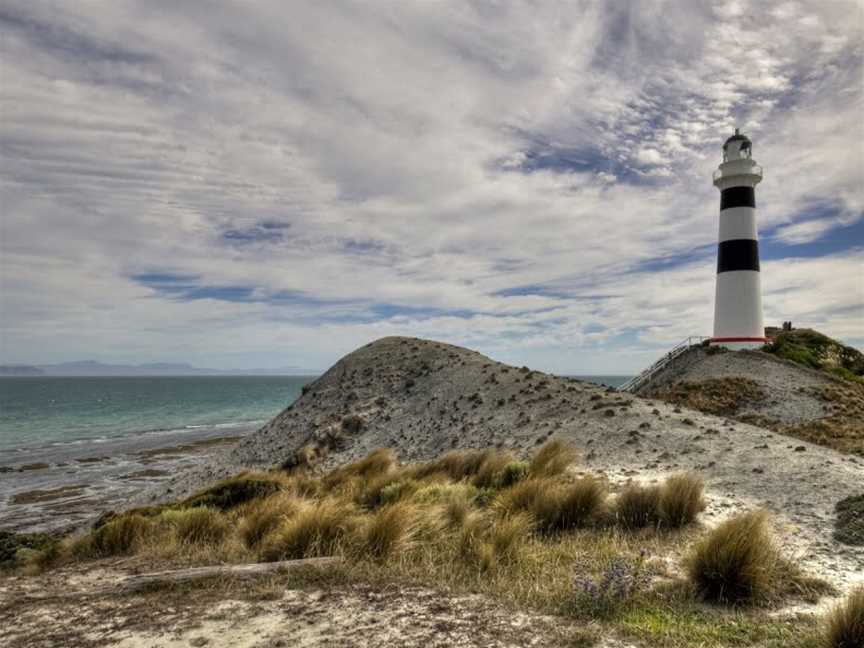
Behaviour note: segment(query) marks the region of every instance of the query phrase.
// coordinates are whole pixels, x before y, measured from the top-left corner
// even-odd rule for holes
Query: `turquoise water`
[[[298,376],[196,377],[21,377],[0,379],[0,450],[22,449],[76,441],[120,437],[147,432],[187,429],[191,431],[199,427],[226,426],[266,421],[296,399],[302,387],[315,378]]]

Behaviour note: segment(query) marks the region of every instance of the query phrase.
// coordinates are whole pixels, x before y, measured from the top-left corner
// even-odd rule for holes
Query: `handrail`
[[[619,387],[619,391],[632,391],[641,386],[673,360],[691,348],[700,344],[710,338],[705,336],[690,336],[675,346],[668,352],[639,374],[628,381]]]

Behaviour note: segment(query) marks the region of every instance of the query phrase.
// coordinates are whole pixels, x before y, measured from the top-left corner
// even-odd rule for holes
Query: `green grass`
[[[644,641],[648,645],[659,648],[711,647],[723,646],[733,647],[758,646],[762,648],[818,648],[814,636],[814,622],[808,618],[789,620],[772,618],[752,612],[718,610],[694,605],[685,601],[664,605],[649,602],[626,611],[617,623],[623,634]]]

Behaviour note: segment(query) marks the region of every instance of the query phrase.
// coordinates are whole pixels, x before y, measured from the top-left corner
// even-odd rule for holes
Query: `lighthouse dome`
[[[741,159],[750,159],[751,156],[752,142],[747,136],[740,133],[739,129],[735,128],[735,134],[727,139],[723,145],[723,162]]]

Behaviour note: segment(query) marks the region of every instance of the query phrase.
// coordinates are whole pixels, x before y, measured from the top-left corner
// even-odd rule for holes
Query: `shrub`
[[[651,580],[645,568],[645,554],[643,550],[637,558],[617,557],[610,561],[599,578],[591,576],[590,565],[578,564],[574,580],[575,602],[577,609],[591,617],[607,617],[617,612],[625,605],[640,591],[646,588]]]
[[[604,484],[600,480],[590,476],[586,476],[565,487],[559,506],[559,511],[556,521],[556,527],[562,530],[584,526],[602,510],[605,504],[607,494]]]
[[[159,519],[171,527],[177,539],[182,543],[210,545],[219,543],[225,538],[229,529],[228,522],[222,514],[215,510],[205,507],[196,507],[187,509],[167,511],[161,514]]]
[[[763,511],[755,511],[736,516],[719,525],[693,547],[686,561],[686,569],[689,580],[706,599],[721,602],[753,602],[769,599],[778,589],[778,568],[780,564],[780,556],[768,531],[767,514]]]
[[[331,499],[325,499],[300,509],[297,513],[264,538],[261,551],[262,559],[266,561],[273,561],[318,556],[326,556],[336,554],[344,548],[347,537],[356,531],[358,524],[357,510],[347,502]]]
[[[391,474],[386,474],[373,478],[366,487],[361,490],[357,499],[360,504],[372,508],[387,504],[394,503],[403,498],[408,497],[417,490],[419,486],[417,482],[411,479],[406,479],[400,472]]]
[[[138,514],[120,515],[92,532],[81,541],[75,545],[74,552],[85,557],[101,557],[130,554],[135,552],[151,532],[153,525],[150,519]]]
[[[653,486],[644,487],[637,485],[628,485],[619,494],[615,503],[615,517],[619,524],[629,529],[634,529],[657,525],[660,520],[660,508],[661,492],[659,487]]]
[[[498,488],[507,488],[521,481],[527,477],[529,473],[529,463],[522,461],[512,461],[505,466],[500,476]]]
[[[17,534],[11,531],[0,530],[0,568],[14,566],[18,560],[18,552],[24,550],[35,552],[52,552],[58,549],[59,543],[57,537],[44,533]]]
[[[403,550],[410,544],[418,529],[418,521],[420,513],[416,505],[401,502],[383,508],[375,512],[362,529],[362,544],[363,550],[379,560],[390,556],[395,552]]]
[[[834,538],[839,542],[851,545],[864,545],[864,493],[845,498],[836,504],[835,509],[837,517],[835,524]]]
[[[552,440],[544,444],[531,460],[529,467],[529,473],[531,477],[553,477],[564,473],[571,464],[575,462],[578,455],[574,447],[559,440]]]
[[[250,474],[243,474],[221,481],[212,487],[194,494],[181,503],[181,507],[186,508],[206,507],[227,511],[254,499],[266,497],[280,490],[282,486],[279,480],[274,476],[255,473]]]
[[[243,512],[239,528],[240,535],[247,547],[253,548],[259,545],[265,536],[276,528],[287,518],[295,514],[302,505],[302,501],[287,493],[279,493],[262,500],[251,502]]]
[[[663,525],[672,528],[679,528],[693,522],[697,516],[705,507],[703,496],[703,480],[694,474],[683,473],[667,478],[660,490],[658,510],[659,518]]]
[[[440,503],[444,504],[454,500],[462,500],[470,503],[477,495],[478,489],[471,484],[446,482],[442,483],[435,483],[420,485],[417,490],[411,495],[411,499],[416,502],[425,504]]]
[[[477,474],[483,464],[499,453],[493,450],[460,450],[448,452],[439,458],[417,467],[414,472],[415,479],[423,479],[438,473],[445,473],[452,481],[460,481],[471,477]]]
[[[498,488],[500,486],[505,468],[514,461],[514,457],[508,452],[495,451],[490,453],[484,458],[472,480],[472,483],[479,488]]]
[[[505,516],[523,512],[533,512],[537,510],[539,501],[545,497],[549,497],[555,488],[554,484],[548,480],[529,478],[501,491],[492,504],[493,509],[501,515]]]
[[[492,507],[504,516],[520,513],[530,514],[536,521],[538,529],[546,534],[584,526],[602,509],[606,495],[602,482],[592,477],[584,477],[571,484],[559,484],[543,479],[527,479],[502,492],[495,501]]]
[[[358,415],[347,415],[341,419],[341,428],[346,434],[355,435],[362,431],[365,424],[364,419]]]
[[[859,648],[864,645],[864,588],[860,587],[850,594],[845,601],[833,609],[828,615],[825,621],[821,645],[825,648]]]

